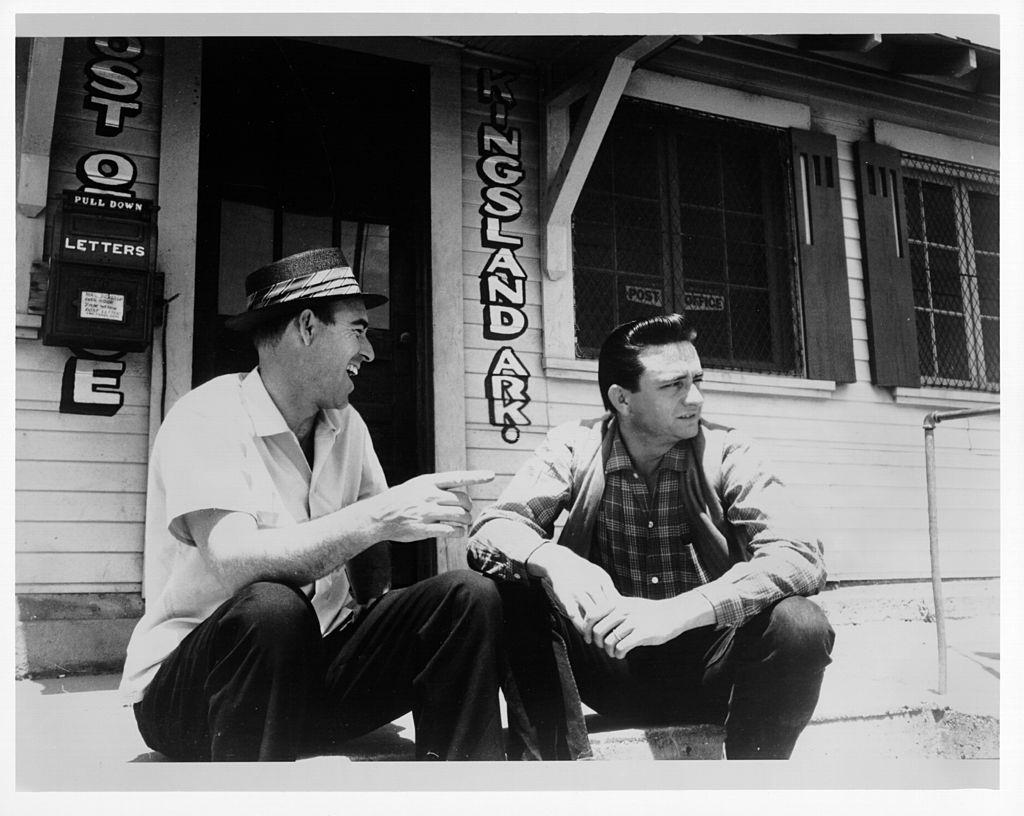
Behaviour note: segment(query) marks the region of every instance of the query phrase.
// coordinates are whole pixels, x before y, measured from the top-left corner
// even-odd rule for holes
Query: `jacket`
[[[749,440],[733,428],[702,420],[697,436],[685,442],[690,448],[689,466],[681,482],[680,500],[692,525],[694,547],[710,582],[700,588],[715,609],[719,627],[737,626],[772,603],[789,595],[813,595],[823,587],[826,577],[820,540],[808,527],[806,517],[789,504],[783,483],[766,467]],[[534,517],[533,508],[544,505],[546,497],[528,496],[539,484],[541,493],[562,491],[551,500],[568,514],[557,543],[588,559],[604,490],[604,468],[614,437],[616,418],[609,413],[600,418],[568,423],[552,430],[533,458],[517,474],[496,503],[481,514],[470,533],[469,566],[496,576],[503,571],[483,568],[497,559],[509,563],[508,573],[526,578],[525,563],[534,550],[554,537],[555,512]]]

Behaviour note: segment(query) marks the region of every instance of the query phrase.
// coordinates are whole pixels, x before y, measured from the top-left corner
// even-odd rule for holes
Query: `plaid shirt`
[[[645,481],[636,471],[620,435],[616,432],[611,451],[605,466],[606,483],[595,532],[593,560],[611,576],[618,591],[624,596],[663,599],[673,597],[706,583],[708,579],[700,565],[693,547],[686,513],[679,501],[680,483],[689,455],[686,445],[682,443],[670,449],[660,462],[653,502]]]
[[[745,530],[749,561],[734,564],[723,576],[709,582],[690,546],[689,527],[682,508],[678,506],[679,482],[689,454],[685,445],[670,450],[661,464],[651,513],[648,489],[641,478],[633,479],[634,469],[620,438],[616,438],[604,469],[605,483],[590,558],[608,571],[621,594],[655,599],[671,597],[695,587],[714,607],[718,628],[738,626],[770,604],[789,595],[812,595],[824,586],[825,574],[820,541],[786,499],[783,485],[766,466],[745,437],[727,428],[713,433],[727,433],[717,486],[730,523]],[[572,502],[571,448],[588,432],[572,422],[555,429],[514,477],[497,502],[481,514],[470,531],[467,557],[471,568],[499,580],[529,582],[525,563],[534,549],[552,538],[556,519]],[[514,539],[519,541],[514,558],[502,549]]]

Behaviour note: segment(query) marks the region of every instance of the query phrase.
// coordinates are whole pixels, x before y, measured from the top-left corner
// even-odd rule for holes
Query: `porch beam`
[[[569,135],[564,151],[549,142],[548,182],[542,204],[542,223],[544,227],[545,268],[550,278],[558,280],[567,272],[571,248],[568,234],[571,215],[623,91],[637,62],[668,43],[673,36],[651,36],[641,38],[614,56],[597,74],[591,83],[579,120]],[[561,95],[557,105],[547,104],[547,119],[567,119],[567,97]]]
[[[893,60],[892,69],[896,73],[954,78],[961,78],[977,70],[978,66],[976,50],[968,46],[947,45],[937,48],[911,48],[902,50]]]
[[[872,50],[882,43],[882,34],[856,34],[854,35],[806,35],[801,37],[799,41],[800,50],[827,52],[845,52],[866,53]]]
[[[699,44],[704,38],[700,35],[677,35],[662,37],[638,37],[625,49],[620,48],[596,60],[596,67],[589,68],[564,81],[549,91],[544,101],[549,109],[569,106],[588,93],[594,82],[595,75],[599,73],[602,66],[618,57],[633,58],[637,61],[651,57],[658,51],[668,47],[673,41],[684,40],[693,44]],[[660,40],[654,47],[650,47],[649,40]],[[640,55],[633,57],[634,52]]]

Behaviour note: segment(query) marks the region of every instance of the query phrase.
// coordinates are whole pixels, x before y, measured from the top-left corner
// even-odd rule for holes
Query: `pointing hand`
[[[463,488],[493,480],[494,472],[482,470],[469,470],[426,474],[415,477],[363,502],[372,524],[380,526],[380,540],[414,541],[429,537],[450,535],[464,531],[471,523],[471,501]]]

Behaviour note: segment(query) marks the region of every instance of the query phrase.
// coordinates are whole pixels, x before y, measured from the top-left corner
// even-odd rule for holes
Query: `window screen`
[[[998,391],[1000,378],[999,321],[999,182],[997,173],[903,154],[904,191],[920,365],[922,382],[928,385]]]
[[[622,101],[597,157],[573,215],[574,275],[578,356],[595,357],[602,340],[617,323],[661,313],[686,311],[698,329],[697,343],[705,366],[796,374],[800,368],[792,244],[793,225],[788,166],[788,140],[785,131],[633,101]]]

